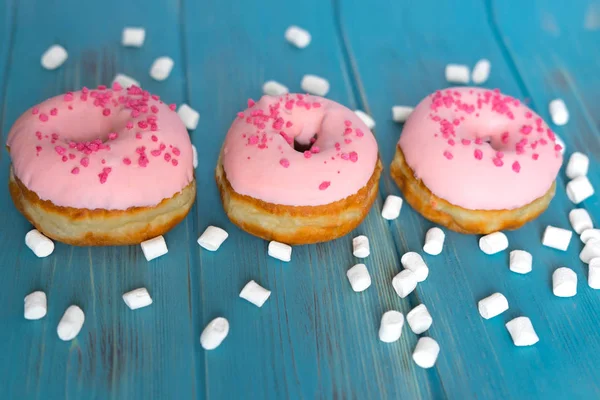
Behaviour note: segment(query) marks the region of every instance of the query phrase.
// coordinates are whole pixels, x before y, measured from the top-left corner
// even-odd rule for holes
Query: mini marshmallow
[[[126,47],[142,47],[144,43],[145,37],[145,29],[138,27],[125,27],[122,32],[122,45]]]
[[[396,341],[401,337],[403,324],[404,324],[404,316],[399,311],[391,310],[384,313],[381,319],[380,327],[379,332],[379,337],[382,342],[388,343],[392,343]]]
[[[289,89],[285,86],[275,81],[271,80],[264,83],[262,89],[264,94],[267,95],[273,96],[277,96],[285,94],[289,92]]]
[[[578,152],[574,152],[569,159],[566,169],[566,174],[568,178],[573,179],[582,176],[586,176],[589,168],[589,158],[585,154]]]
[[[384,219],[389,220],[393,220],[399,217],[399,216],[403,202],[403,199],[397,196],[392,195],[388,195],[384,203],[381,214]]]
[[[491,255],[499,252],[505,250],[508,246],[508,239],[503,232],[495,232],[481,237],[479,241],[479,246],[482,251],[486,254]]]
[[[264,288],[258,284],[254,280],[250,280],[244,287],[240,292],[239,297],[246,300],[260,308],[267,301],[272,292]]]
[[[64,341],[69,341],[75,338],[79,333],[84,323],[85,319],[85,315],[81,308],[75,305],[70,305],[72,306],[68,307],[60,321],[57,328],[57,332],[60,339]]]
[[[595,193],[594,189],[589,180],[586,176],[580,176],[568,182],[566,186],[566,192],[567,196],[574,204],[578,204],[590,197]]]
[[[587,242],[581,252],[579,256],[581,261],[587,264],[589,264],[591,260],[597,257],[600,257],[600,241],[593,239]]]
[[[429,270],[421,255],[415,252],[406,252],[401,258],[401,263],[405,269],[410,270],[413,272],[418,282],[422,282],[426,280],[429,274]]]
[[[424,304],[420,304],[414,308],[407,314],[406,319],[412,331],[416,334],[420,334],[428,330],[432,324],[432,319],[430,314],[428,310]]]
[[[29,249],[31,249],[36,256],[40,258],[46,257],[50,255],[54,250],[54,245],[53,241],[48,238],[35,229],[34,229],[25,234],[25,243]]]
[[[193,168],[197,168],[198,164],[198,155],[196,147],[193,145],[192,144],[193,160]]]
[[[588,284],[590,288],[595,289],[600,289],[600,258],[594,258],[589,261],[588,278]]]
[[[534,329],[530,319],[524,316],[515,318],[507,323],[505,325],[512,339],[515,346],[530,346],[538,342],[539,338],[536,333]]]
[[[599,240],[600,240],[600,229],[587,229],[582,232],[580,236],[580,240],[584,243],[586,243],[592,239]]]
[[[566,251],[569,245],[572,235],[572,231],[548,225],[545,230],[542,241],[542,245],[564,251]]]
[[[168,78],[171,72],[174,65],[174,61],[171,57],[163,56],[165,57],[160,57],[155,60],[152,65],[150,71],[150,76],[154,79],[158,81],[162,81]]]
[[[373,118],[364,112],[360,110],[355,110],[355,114],[364,122],[367,127],[371,130],[375,127],[376,124]]]
[[[370,255],[370,251],[369,240],[366,236],[362,235],[353,238],[353,255],[358,258],[365,258]]]
[[[510,252],[510,258],[509,267],[511,271],[521,274],[526,274],[532,271],[532,256],[529,252],[522,250],[514,250]]]
[[[418,341],[415,349],[412,356],[416,364],[420,367],[425,369],[430,368],[434,366],[440,351],[439,344],[433,339],[429,337],[421,337]]]
[[[122,86],[124,88],[128,88],[134,85],[138,87],[141,87],[140,83],[136,80],[124,74],[118,73],[114,78],[112,82],[114,84],[115,82]]]
[[[555,270],[552,275],[553,291],[554,295],[558,297],[572,297],[576,295],[577,291],[577,277],[576,273],[572,270],[568,268],[564,267],[560,267]]]
[[[168,253],[168,249],[165,241],[163,235],[147,240],[141,243],[140,245],[147,261],[150,261],[163,255]]]
[[[198,238],[197,243],[205,249],[210,251],[214,251],[218,250],[221,245],[228,237],[228,233],[221,228],[213,226],[208,226],[200,237]]]
[[[30,320],[37,320],[42,318],[46,315],[47,311],[47,301],[46,294],[42,291],[36,291],[31,293],[24,298],[24,315],[25,319]]]
[[[292,248],[291,246],[275,241],[271,241],[268,246],[268,255],[272,257],[280,260],[285,262],[289,262],[291,260]]]
[[[574,209],[570,211],[569,215],[569,219],[573,229],[576,233],[580,235],[584,231],[593,228],[593,224],[590,216],[587,210],[581,208],[579,209]]]
[[[325,79],[315,75],[304,75],[301,82],[301,86],[302,90],[311,94],[321,96],[325,96],[329,92],[330,86],[329,82]]]
[[[151,305],[153,301],[146,288],[140,288],[133,290],[122,295],[122,297],[127,306],[132,310],[145,307]]]
[[[560,153],[563,155],[566,149],[566,145],[560,136],[555,133],[555,143],[561,146]]]
[[[311,36],[309,32],[297,26],[291,26],[286,29],[285,35],[285,39],[290,43],[297,47],[302,49],[306,47],[310,44],[311,40]]]
[[[569,118],[569,113],[563,100],[561,99],[554,99],[549,104],[549,111],[551,115],[551,118],[554,124],[559,125],[564,125],[568,122]]]
[[[397,294],[402,298],[404,298],[414,291],[416,287],[418,282],[416,276],[412,271],[408,269],[404,269],[394,277],[392,281],[392,285]]]
[[[425,241],[423,247],[423,251],[431,255],[438,255],[442,252],[445,238],[445,234],[443,230],[437,227],[433,227],[428,230],[426,234]]]
[[[394,122],[405,122],[413,111],[414,109],[413,107],[403,106],[393,106],[392,109],[392,118]]]
[[[473,69],[471,77],[474,84],[480,84],[484,83],[488,80],[491,68],[491,64],[489,60],[485,59],[480,59],[475,65]]]
[[[445,75],[447,82],[453,83],[457,83],[468,84],[470,77],[470,71],[468,66],[464,65],[452,64],[448,64],[445,69]]]
[[[505,296],[501,293],[497,292],[483,299],[478,302],[478,309],[481,316],[485,319],[489,319],[501,314],[509,308],[508,302]]]
[[[355,265],[347,271],[347,276],[352,288],[356,292],[361,292],[367,289],[371,284],[371,278],[369,273],[364,263]]]
[[[48,70],[52,70],[56,69],[62,65],[66,61],[68,57],[68,53],[62,46],[58,45],[53,45],[46,50],[43,54],[41,58],[41,64],[44,68]]]
[[[205,350],[212,350],[218,347],[227,336],[229,332],[229,323],[226,318],[221,317],[217,317],[208,324],[203,331],[200,337],[200,342],[202,346]]]
[[[196,129],[200,117],[199,113],[186,104],[181,104],[179,107],[177,112],[179,116],[188,130],[192,130]]]

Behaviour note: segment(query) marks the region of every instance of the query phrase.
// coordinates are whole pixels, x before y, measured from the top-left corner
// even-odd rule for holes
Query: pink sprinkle
[[[288,128],[292,126],[294,124],[290,121],[289,120],[286,124],[287,129]]]
[[[126,125],[127,130],[128,129],[132,129],[134,126],[133,122],[132,121],[128,121]]]
[[[311,158],[312,154],[310,151],[305,151],[304,153],[304,157],[308,159],[309,158]]]
[[[470,144],[471,142],[471,140],[467,139],[462,139],[461,142],[464,146],[465,144],[465,146]]]
[[[121,85],[117,82],[114,82],[112,85],[112,89],[115,91],[119,91],[123,89]]]
[[[321,190],[325,190],[330,186],[330,182],[328,181],[324,181],[319,185],[319,189]]]
[[[252,135],[248,140],[248,144],[249,144],[253,145],[258,143],[259,139],[260,138],[256,135]]]
[[[244,113],[242,112],[238,112],[237,114],[238,118],[243,119],[244,117]]]
[[[152,104],[151,108],[150,108],[152,112],[156,114],[157,112],[158,114],[159,110],[157,106],[153,105]]]
[[[453,154],[447,150],[445,151],[444,151],[443,155],[449,160],[453,159]]]
[[[528,112],[525,113],[525,117],[529,119],[530,117],[531,119],[533,115],[532,113],[528,111]]]
[[[347,127],[344,131],[344,135],[347,135],[352,133],[353,132],[352,128]]]
[[[531,133],[532,129],[532,126],[528,125],[523,125],[523,126],[520,131],[524,134],[528,134]]]
[[[139,132],[137,132],[135,136],[136,136],[136,139],[142,139],[142,134]]]
[[[106,163],[105,159],[102,159],[101,162],[101,164],[105,164]]]
[[[118,134],[116,132],[112,132],[108,134],[109,141],[110,140],[115,140],[118,136]]]
[[[172,150],[173,154],[176,156],[180,156],[180,150],[176,147],[175,146]]]
[[[358,160],[358,155],[357,153],[353,151],[354,152],[350,152],[349,157],[352,162],[357,162]]]
[[[131,160],[127,157],[124,157],[123,159],[123,163],[126,165],[130,165],[131,164]],[[113,88],[114,90],[114,87]]]
[[[35,107],[33,107],[32,110],[32,114],[35,115],[39,113],[39,108]]]
[[[347,138],[345,140],[344,138],[344,142],[347,144],[349,144],[353,141],[352,140]]]
[[[347,153],[343,153],[339,156],[344,160],[348,160],[349,159],[349,155]]]
[[[56,108],[52,108],[50,111],[50,115],[55,116],[58,114],[58,110]]]
[[[56,146],[55,149],[56,153],[60,154],[58,155],[63,155],[65,153],[66,149],[64,147],[60,146]]]
[[[87,167],[89,164],[89,158],[85,157],[84,157],[80,160],[80,164],[84,167]]]
[[[63,155],[62,158],[62,162],[66,162],[68,161],[68,157],[65,155]]]
[[[483,154],[481,150],[480,149],[477,149],[474,151],[474,155],[476,159],[481,160],[483,158]]]
[[[554,147],[555,152],[556,151],[558,151],[562,150],[562,146],[558,144],[557,143]]]
[[[496,157],[501,159],[501,157],[502,159],[504,155],[503,152],[499,151],[496,152]]]
[[[176,104],[174,103],[170,104],[169,105],[169,109],[173,111],[177,110],[176,109]]]
[[[78,167],[74,167],[71,171],[71,173],[76,175],[76,173],[77,175],[80,171]]]
[[[171,154],[169,153],[165,153],[164,158],[165,161],[169,162],[171,159]]]
[[[484,141],[480,138],[476,138],[475,141],[475,142],[477,145],[481,145],[483,142]]]
[[[72,153],[69,153],[68,157],[70,158],[68,159],[75,159],[76,157],[76,155]]]
[[[48,116],[46,114],[42,113],[39,116],[39,120],[43,122],[44,122],[48,121]]]
[[[172,159],[171,162],[173,166],[177,166],[178,164],[178,160],[176,159]]]
[[[357,129],[356,130],[356,136],[359,137],[363,137],[364,135],[365,134],[361,131],[363,130]]]
[[[499,158],[494,158],[493,161],[494,165],[498,166],[499,167],[503,166],[503,161]]]
[[[69,110],[73,110],[73,106],[71,105],[69,105],[68,108]]]
[[[285,104],[285,108],[290,110],[292,109],[294,105],[294,101],[292,100],[287,100]]]
[[[103,115],[105,116],[109,116],[111,114],[111,110],[108,108],[104,108],[103,111]]]
[[[316,154],[320,152],[320,148],[317,146],[312,146],[310,150],[312,153]]]
[[[255,105],[255,101],[252,99],[248,99],[248,102],[247,103],[249,108],[254,106]]]
[[[455,141],[452,139],[450,139],[449,138],[448,143],[450,146],[454,146],[455,145]]]
[[[37,152],[41,152],[42,151],[42,147],[40,146],[36,146],[36,150]]]
[[[532,159],[534,160],[538,160],[539,156],[539,154],[535,153],[533,154],[532,155]]]
[[[350,127],[352,125],[351,121],[347,120],[345,120],[344,123],[346,127]]]
[[[82,89],[82,93],[86,94],[90,91],[89,90],[88,88],[84,86]]]
[[[284,168],[288,168],[290,164],[289,160],[285,158],[282,158],[280,161],[280,165],[284,167]]]
[[[159,156],[161,155],[161,151],[157,149],[151,151],[151,155],[157,157],[155,156]]]
[[[152,135],[151,138],[151,139],[153,142],[157,142],[158,140],[158,139],[156,135]]]
[[[139,121],[138,123],[138,127],[141,127],[139,128],[144,129],[148,127],[148,123],[145,121]]]
[[[518,161],[515,161],[512,165],[512,169],[514,172],[519,173],[521,168],[521,167]]]
[[[315,108],[320,108],[321,106],[321,104],[317,102],[315,102],[311,105]]]
[[[107,86],[105,85],[99,85],[98,88],[98,90],[106,90],[107,88]]]

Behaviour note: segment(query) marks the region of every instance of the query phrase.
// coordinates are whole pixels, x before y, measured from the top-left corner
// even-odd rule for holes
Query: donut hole
[[[298,141],[299,140],[294,139],[293,146],[294,150],[298,152],[303,153],[307,151],[310,151],[313,146],[316,142],[318,136],[316,133],[307,143],[303,143]]]
[[[113,132],[120,132],[124,131],[127,123],[130,119],[128,113],[122,113],[114,114],[109,117],[103,116],[101,110],[94,108],[91,113],[89,108],[81,107],[70,114],[71,122],[68,124],[63,124],[49,129],[57,131],[60,135],[61,140],[66,141],[85,142],[100,139],[103,143],[110,142],[109,134]],[[60,122],[59,118],[55,121]]]

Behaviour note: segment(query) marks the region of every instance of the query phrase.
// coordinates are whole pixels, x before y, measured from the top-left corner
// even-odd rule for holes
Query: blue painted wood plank
[[[447,396],[451,398],[566,398],[593,398],[598,396],[598,373],[592,366],[598,361],[595,352],[588,349],[600,346],[593,321],[598,319],[597,294],[586,285],[587,268],[577,258],[582,245],[575,236],[567,253],[541,247],[540,238],[546,224],[569,228],[567,215],[572,206],[564,194],[565,179],[562,171],[558,179],[558,192],[549,209],[536,221],[515,232],[508,232],[510,249],[524,248],[534,254],[534,271],[526,276],[519,276],[508,271],[508,252],[488,257],[477,249],[477,237],[449,233],[443,255],[425,258],[432,270],[428,281],[418,287],[416,296],[430,308],[434,321],[430,334],[440,342],[442,352],[436,368]],[[341,22],[362,103],[362,107],[370,111],[377,121],[377,136],[385,162],[389,166],[402,127],[391,121],[390,107],[395,104],[414,105],[432,91],[447,86],[443,73],[445,64],[452,62],[473,65],[480,57],[492,60],[492,75],[486,86],[499,88],[504,92],[520,98],[531,97],[534,107],[546,118],[548,114],[544,109],[551,97],[541,89],[542,81],[533,88],[529,76],[537,75],[541,64],[546,69],[568,58],[567,74],[581,78],[582,88],[595,85],[594,75],[579,73],[579,66],[598,54],[579,56],[573,51],[561,53],[559,47],[547,46],[555,55],[540,61],[535,49],[540,42],[532,38],[531,15],[515,2],[496,4],[505,15],[505,25],[497,27],[488,4],[477,1],[464,2],[461,7],[433,1],[414,3],[380,2],[366,13],[362,4],[356,1],[342,3]],[[390,224],[399,252],[420,249],[425,231],[432,225],[406,206],[399,220]],[[534,348],[514,348],[503,324],[517,315],[528,315],[542,340]],[[579,295],[573,299],[559,299],[552,296],[550,279],[553,269],[564,264],[573,268],[579,276]],[[508,312],[490,321],[483,321],[477,312],[476,301],[496,291],[506,294],[512,308]],[[524,59],[535,58],[539,65],[525,73],[514,70],[514,62],[507,54],[497,36],[506,26],[515,31],[510,40],[523,48],[523,54],[517,54],[517,65]],[[586,108],[597,106],[581,95],[585,108],[573,107],[573,120],[585,120]],[[387,174],[382,182],[384,195],[400,193]],[[579,133],[581,140],[598,141],[597,131],[589,127]],[[596,222],[600,217],[595,199],[585,203]],[[566,9],[555,19],[570,18],[575,11]],[[539,2],[532,7],[543,11],[548,2]],[[595,181],[598,168],[592,165],[591,179]],[[514,27],[528,25],[526,32]],[[579,45],[586,43],[594,48],[591,42],[580,40]],[[585,91],[589,97],[595,92]]]

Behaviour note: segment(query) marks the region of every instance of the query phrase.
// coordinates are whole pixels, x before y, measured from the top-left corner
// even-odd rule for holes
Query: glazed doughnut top
[[[133,207],[154,206],[184,189],[193,180],[192,151],[189,135],[175,110],[175,105],[165,105],[159,98],[134,86],[124,89],[116,82],[111,90],[101,85],[95,91],[84,88],[80,91],[67,93],[47,100],[25,112],[15,123],[9,133],[7,142],[12,160],[14,173],[27,188],[35,193],[43,200],[48,200],[58,206],[91,209],[123,210]]]
[[[542,196],[550,189],[562,164],[561,146],[555,143],[555,135],[542,118],[518,100],[494,90],[466,87],[459,87],[435,92],[423,100],[415,109],[406,123],[398,143],[404,154],[406,162],[414,172],[416,178],[421,180],[433,194],[455,205],[474,210],[495,210],[519,208]]]
[[[373,173],[378,159],[377,144],[371,132],[356,114],[342,105],[320,97],[300,94],[287,94],[278,97],[264,96],[258,102],[248,101],[248,109],[239,113],[227,134],[222,153],[222,163],[228,181],[237,193],[275,204],[294,206],[318,206],[338,201],[354,194],[367,184]]]

